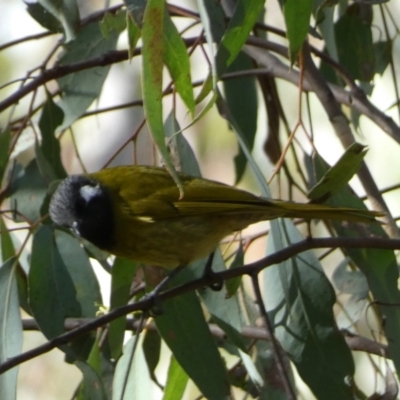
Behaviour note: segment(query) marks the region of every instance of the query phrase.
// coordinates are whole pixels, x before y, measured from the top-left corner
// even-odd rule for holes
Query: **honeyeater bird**
[[[50,204],[50,215],[55,224],[71,228],[80,236],[112,254],[143,263],[173,269],[179,266],[184,266],[195,260],[206,256],[213,252],[223,238],[235,231],[241,230],[253,223],[278,218],[332,219],[359,222],[371,222],[381,213],[349,208],[338,208],[317,204],[303,204],[262,198],[234,187],[206,179],[179,174],[184,194],[181,199],[178,187],[168,172],[162,168],[146,166],[120,166],[102,170],[95,173],[71,176],[62,181],[52,197]]]

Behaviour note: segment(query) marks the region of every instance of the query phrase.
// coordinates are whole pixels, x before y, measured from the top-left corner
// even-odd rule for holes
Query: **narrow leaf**
[[[160,334],[172,352],[179,363],[188,375],[207,399],[214,400],[230,399],[230,389],[227,374],[219,352],[206,322],[198,299],[195,293],[191,292],[180,296],[163,303],[164,310],[164,314],[155,318],[155,323]],[[173,280],[174,284],[181,283],[191,278],[191,273],[186,268]]]
[[[10,358],[20,354],[22,346],[22,324],[20,315],[18,295],[15,274],[16,260],[10,257],[0,268],[0,333],[1,337],[0,350],[0,363],[7,361]],[[0,399],[16,399],[16,391],[18,367],[14,368],[0,375]]]
[[[116,259],[111,270],[112,281],[111,286],[110,311],[120,306],[128,304],[130,291],[137,268],[137,264],[129,260],[117,258]],[[118,359],[122,352],[124,338],[126,325],[126,317],[122,317],[111,322],[109,326],[108,339],[109,344],[112,356],[114,359]]]
[[[362,163],[367,150],[366,146],[364,146],[358,143],[353,143],[345,152],[334,166],[329,169],[312,189],[308,192],[308,198],[315,202],[323,201],[330,196],[345,186],[359,169]]]
[[[168,372],[166,384],[164,389],[164,393],[163,400],[174,400],[182,398],[188,381],[188,376],[176,360],[174,356],[171,356]]]
[[[168,12],[164,12],[164,60],[174,82],[176,90],[189,110],[190,113],[193,117],[195,104],[190,71],[190,62],[186,47],[181,37]]]
[[[68,127],[85,112],[92,103],[100,94],[104,82],[107,76],[110,66],[99,66],[62,77],[57,80],[60,88],[63,94],[62,99],[58,104],[63,110],[65,115],[63,123],[59,130],[62,130]],[[114,31],[110,32],[109,39],[105,40],[99,26],[99,23],[95,22],[83,27],[74,41],[66,44],[64,53],[60,59],[59,65],[66,65],[81,62],[101,56],[110,51],[115,49],[119,34]]]
[[[144,16],[142,32],[143,47],[142,50],[142,80],[143,100],[144,110],[149,128],[155,143],[165,163],[167,168],[177,185],[182,196],[184,195],[182,186],[169,155],[165,142],[165,138],[163,124],[162,101],[162,80],[164,53],[164,20],[165,4],[164,0],[149,0],[147,4]]]
[[[53,236],[52,228],[48,226],[41,226],[34,235],[33,240],[32,249],[31,264],[28,278],[29,286],[29,297],[31,309],[40,328],[47,338],[52,338],[64,332],[64,320],[68,317],[79,317],[81,312],[79,304],[76,299],[76,294],[75,287],[57,248]]]
[[[287,36],[289,43],[289,55],[292,66],[297,58],[299,52],[308,34],[312,9],[313,0],[285,0],[283,4],[283,9],[287,32]]]

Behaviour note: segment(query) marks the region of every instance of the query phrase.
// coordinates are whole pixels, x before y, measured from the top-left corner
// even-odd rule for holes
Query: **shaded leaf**
[[[58,126],[62,124],[64,116],[63,110],[54,103],[49,93],[46,92],[47,96],[47,100],[43,107],[39,123],[42,140],[40,145],[40,147],[36,141],[35,146],[38,165],[43,177],[49,182],[56,179],[64,179],[67,175],[61,161],[61,153],[60,144],[56,137],[55,133]]]
[[[358,79],[363,81],[367,81],[371,80],[374,74],[375,62],[375,58],[371,28],[371,22],[365,20],[364,16],[365,6],[356,3],[349,6],[344,14],[335,25],[335,33],[340,64],[351,74],[354,79]]]
[[[313,252],[307,251],[280,264],[266,269],[264,273],[264,289],[265,303],[271,319],[275,326],[275,334],[283,348],[296,367],[302,379],[310,388],[318,399],[353,399],[352,388],[346,384],[347,377],[354,375],[354,365],[350,350],[347,346],[342,335],[337,330],[332,309],[336,299],[332,288]],[[273,235],[269,235],[268,254],[272,253],[302,239],[301,235],[289,220],[276,220],[271,222],[271,226],[275,225]]]
[[[37,21],[43,27],[51,32],[57,33],[62,32],[62,26],[59,20],[51,13],[39,3],[25,3],[27,7],[27,10],[31,17]]]
[[[62,0],[58,1],[52,0],[38,0],[39,3],[50,13],[57,19],[63,28],[66,41],[69,41],[75,39],[80,25],[79,9],[75,0]]]
[[[22,347],[22,325],[19,308],[18,294],[15,276],[16,260],[10,257],[0,268],[0,330],[1,334],[0,353],[0,363],[6,361],[10,358],[20,354]],[[0,375],[0,399],[16,399],[16,392],[18,368],[16,367]]]
[[[100,29],[105,39],[109,39],[112,32],[114,32],[118,34],[125,30],[126,26],[126,13],[121,11],[114,14],[106,12],[100,24]]]
[[[136,338],[132,337],[124,347],[122,356],[118,361],[113,382],[112,399],[115,400],[136,400],[151,399],[151,382],[149,373],[140,341],[139,342],[134,353],[134,343]]]
[[[385,322],[382,326],[385,334],[389,349],[389,353],[392,358],[397,371],[400,371],[400,339],[398,333],[400,330],[400,308],[391,306],[393,304],[400,304],[400,293],[398,289],[397,284],[399,274],[395,255],[393,251],[388,250],[368,248],[360,249],[349,249],[345,250],[347,254],[367,278],[368,284],[374,298],[378,302],[377,306],[382,318]],[[364,225],[336,222],[332,222],[335,229],[338,235],[344,237],[354,237],[367,236],[388,237],[379,223]],[[340,191],[336,192],[327,202],[329,205],[336,206],[341,205],[361,209],[366,209],[363,201],[356,196],[348,186]],[[314,162],[315,170],[318,177],[322,176],[329,167],[327,163],[319,156],[314,156]]]
[[[100,94],[104,82],[107,76],[110,66],[99,66],[64,76],[56,79],[62,92],[62,100],[57,104],[61,107],[65,114],[63,123],[59,130],[63,130],[69,126],[77,119],[84,114],[87,109]],[[65,52],[61,57],[58,64],[63,65],[73,64],[95,58],[101,56],[110,51],[115,49],[119,34],[114,31],[110,32],[108,40],[104,39],[98,23],[92,23],[82,28],[75,40],[65,45]]]
[[[146,330],[142,333],[144,334],[143,345],[143,350],[151,378],[158,385],[160,385],[155,374],[155,370],[158,364],[160,359],[161,343],[161,338],[158,332],[153,330]]]
[[[11,183],[11,189],[14,193],[11,198],[11,207],[16,209],[17,212],[14,219],[17,222],[25,222],[26,219],[33,222],[39,220],[41,216],[40,210],[47,193],[47,186],[40,173],[35,159],[33,159],[20,173],[13,176]],[[19,214],[22,214],[22,218]]]
[[[34,316],[41,330],[48,339],[52,338],[64,332],[64,319],[70,317],[79,317],[81,314],[80,306],[76,299],[76,291],[74,285],[55,243],[52,229],[48,226],[41,226],[35,233],[33,239],[30,269],[28,277],[29,289],[29,299],[31,308]]]
[[[190,69],[190,62],[186,47],[176,27],[172,21],[168,12],[164,12],[164,60],[174,82],[176,90],[187,107],[193,117],[195,104]]]
[[[8,161],[9,152],[11,140],[11,132],[9,128],[8,128],[1,132],[0,135],[0,184],[3,180],[3,178],[7,167]]]
[[[88,363],[78,360],[74,363],[81,371],[83,375],[83,381],[76,397],[77,400],[88,400],[86,399],[95,400],[107,400],[107,397],[104,391],[101,378],[96,372]]]
[[[117,257],[114,262],[111,272],[112,279],[111,286],[110,311],[116,308],[127,304],[130,297],[130,291],[137,268],[137,264],[135,262]],[[111,354],[114,359],[118,359],[122,352],[126,325],[126,315],[113,321],[109,324],[108,339]]]
[[[181,366],[207,399],[214,400],[230,399],[230,389],[227,374],[222,360],[204,317],[199,301],[195,293],[191,292],[172,299],[163,303],[164,314],[155,318],[157,329]],[[187,267],[177,276],[173,279],[174,285],[182,283],[193,277]]]
[[[177,185],[182,196],[183,188],[180,182],[166,147],[163,124],[162,101],[162,77],[164,54],[164,20],[165,4],[163,0],[149,0],[147,4],[144,16],[142,32],[143,47],[142,50],[142,85],[144,110],[149,128],[155,143],[164,161],[167,168]]]
[[[226,291],[228,297],[235,295],[241,284],[242,280],[242,276],[238,276],[240,277],[230,279],[225,282]],[[233,269],[237,267],[245,265],[244,264],[244,253],[243,249],[242,242],[240,242],[239,245],[237,252],[233,261],[229,268],[229,269]]]
[[[380,41],[373,43],[374,52],[375,56],[375,69],[376,73],[382,75],[386,69],[390,62],[392,58],[393,44],[391,40],[386,41]]]
[[[283,10],[287,32],[287,36],[289,43],[289,57],[292,65],[294,64],[306,38],[309,30],[313,2],[310,0],[285,0],[283,3]]]
[[[255,135],[257,130],[257,117],[258,107],[255,77],[239,77],[234,79],[229,79],[224,81],[224,87],[225,97],[230,110],[242,132],[250,149],[254,146]],[[228,73],[252,69],[252,62],[250,57],[241,52],[238,56],[228,68],[227,71]],[[234,159],[235,163],[236,183],[241,180],[248,160],[239,146],[239,152]]]

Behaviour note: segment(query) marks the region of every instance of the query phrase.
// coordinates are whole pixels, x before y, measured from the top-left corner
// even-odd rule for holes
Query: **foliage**
[[[0,398],[13,400],[18,394],[18,365],[57,347],[65,354],[65,363],[75,364],[83,375],[72,396],[77,399],[196,398],[200,392],[205,399],[218,400],[251,396],[262,399],[295,399],[301,392],[300,378],[310,390],[302,396],[324,400],[374,398],[396,399],[400,364],[400,297],[395,249],[400,249],[399,231],[384,194],[390,193],[397,204],[398,164],[384,172],[372,157],[398,157],[400,101],[396,72],[399,55],[395,45],[399,32],[393,4],[381,1],[345,2],[284,0],[270,7],[261,0],[214,1],[200,0],[189,8],[171,5],[162,0],[133,0],[80,17],[75,1],[43,1],[26,4],[28,14],[40,24],[42,32],[0,45],[3,57],[11,57],[6,51],[37,40],[47,52],[39,65],[26,64],[26,75],[14,82],[7,73],[2,80],[0,151],[1,202],[0,217],[0,331]],[[207,260],[200,260],[185,268],[160,295],[163,314],[149,317],[153,303],[143,295],[144,284],[131,285],[140,280],[142,267],[131,261],[110,257],[70,232],[53,226],[48,216],[49,199],[59,181],[72,172],[92,170],[120,163],[163,163],[180,187],[178,169],[195,176],[220,162],[218,150],[227,176],[233,172],[235,183],[249,187],[256,184],[261,195],[365,209],[365,198],[374,209],[385,212],[384,225],[317,221],[272,220],[267,230],[247,231],[226,243],[214,254],[213,269],[226,284],[220,293],[206,287],[210,280],[201,274]],[[351,350],[377,355],[369,360],[370,376],[377,375],[376,388],[357,376],[359,367]],[[20,353],[26,330],[32,323],[49,342],[27,353]],[[109,274],[110,299],[104,298],[93,266],[94,259]],[[262,246],[266,256],[253,263],[246,263],[256,246]],[[110,92],[117,75],[122,75],[123,91]],[[102,136],[89,136],[87,126],[97,126]],[[236,155],[224,158],[224,147],[235,148]],[[160,365],[168,366],[165,379],[159,372]],[[316,248],[339,249],[321,254]],[[377,91],[388,91],[383,99],[376,96]],[[82,151],[86,138],[91,151]],[[146,268],[146,279],[155,279]],[[365,158],[369,143],[371,160]],[[162,344],[169,348],[165,357]],[[103,304],[111,304],[106,313]]]

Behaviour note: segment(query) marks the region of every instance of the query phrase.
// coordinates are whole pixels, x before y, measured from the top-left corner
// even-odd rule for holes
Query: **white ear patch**
[[[86,185],[84,186],[82,186],[79,190],[80,195],[86,202],[87,203],[92,199],[95,197],[100,195],[101,193],[101,189],[99,185],[94,186]]]

